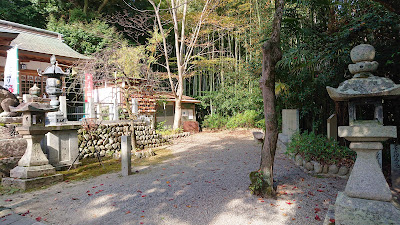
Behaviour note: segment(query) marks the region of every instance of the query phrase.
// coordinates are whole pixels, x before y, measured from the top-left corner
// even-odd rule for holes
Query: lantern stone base
[[[34,178],[42,176],[51,175],[55,174],[55,168],[49,164],[45,165],[39,166],[30,166],[28,167],[18,166],[11,170],[10,171],[10,177],[13,178],[21,178],[23,179]]]
[[[42,187],[45,185],[49,185],[55,183],[60,182],[64,179],[62,174],[56,174],[54,175],[43,177],[39,177],[27,179],[13,178],[3,178],[2,181],[2,185],[5,187],[11,187],[20,189],[25,190],[27,190],[35,188]]]
[[[400,224],[400,210],[397,208],[390,202],[379,201],[348,197],[345,193],[339,191],[334,208],[334,216],[329,210],[325,220],[324,224],[329,224],[329,219],[334,218],[335,224],[344,224],[348,225],[363,224]]]

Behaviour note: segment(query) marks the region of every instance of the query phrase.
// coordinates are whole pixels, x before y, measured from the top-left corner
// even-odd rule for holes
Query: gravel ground
[[[281,154],[277,154],[275,164],[275,179],[279,182],[277,199],[264,199],[251,195],[248,189],[249,181],[248,174],[259,167],[261,145],[254,141],[250,130],[235,130],[237,131],[204,132],[176,141],[170,148],[175,156],[159,164],[148,167],[134,168],[140,172],[124,178],[118,172],[87,180],[75,182],[63,182],[46,189],[33,192],[0,197],[0,204],[11,208],[17,213],[29,212],[28,216],[35,218],[40,217],[44,223],[54,224],[200,224],[314,224],[322,224],[329,204],[333,204],[338,191],[343,191],[346,181],[339,178],[319,178],[310,176],[294,165],[294,161]]]

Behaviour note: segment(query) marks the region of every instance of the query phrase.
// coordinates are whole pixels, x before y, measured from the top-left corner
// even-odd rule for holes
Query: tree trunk
[[[284,5],[284,0],[277,0],[275,3],[275,13],[272,28],[271,38],[263,44],[262,49],[263,56],[262,69],[262,76],[260,80],[260,85],[262,92],[264,105],[265,127],[265,136],[262,148],[261,155],[260,171],[263,179],[263,186],[258,194],[265,196],[275,196],[275,191],[273,181],[273,168],[278,134],[276,113],[275,110],[275,65],[282,57],[282,53],[280,49],[280,31]]]

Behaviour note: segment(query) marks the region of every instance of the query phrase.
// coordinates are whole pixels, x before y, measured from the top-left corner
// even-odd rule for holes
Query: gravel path
[[[174,157],[162,163],[148,167],[134,168],[140,172],[125,178],[118,173],[104,175],[88,180],[76,182],[64,182],[43,190],[33,192],[0,197],[0,205],[13,208],[14,212],[21,213],[29,211],[27,215],[33,218],[41,217],[42,222],[54,224],[197,224],[230,224],[322,224],[328,205],[334,203],[337,191],[344,189],[345,180],[334,178],[318,178],[310,176],[294,165],[292,160],[281,154],[277,155],[275,165],[275,179],[279,182],[277,199],[262,199],[250,194],[248,189],[250,172],[258,169],[260,157],[260,145],[253,140],[250,130],[239,130],[212,133],[204,132],[179,140],[169,148],[173,151]],[[13,201],[4,201],[9,198]]]

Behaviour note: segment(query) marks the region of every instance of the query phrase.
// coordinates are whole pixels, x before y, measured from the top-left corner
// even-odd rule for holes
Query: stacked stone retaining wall
[[[121,136],[126,135],[128,136],[131,135],[130,122],[123,122],[125,123],[102,124],[93,132],[93,136],[90,136],[86,130],[82,129],[78,129],[79,151],[83,153],[81,153],[81,158],[94,157],[96,156],[96,149],[100,154],[100,156],[110,156],[120,151],[121,143]],[[134,128],[135,130],[137,147],[140,149],[149,148],[153,148],[161,146],[169,143],[168,138],[164,138],[161,134],[157,134],[155,130],[150,126],[140,122],[134,122]]]

